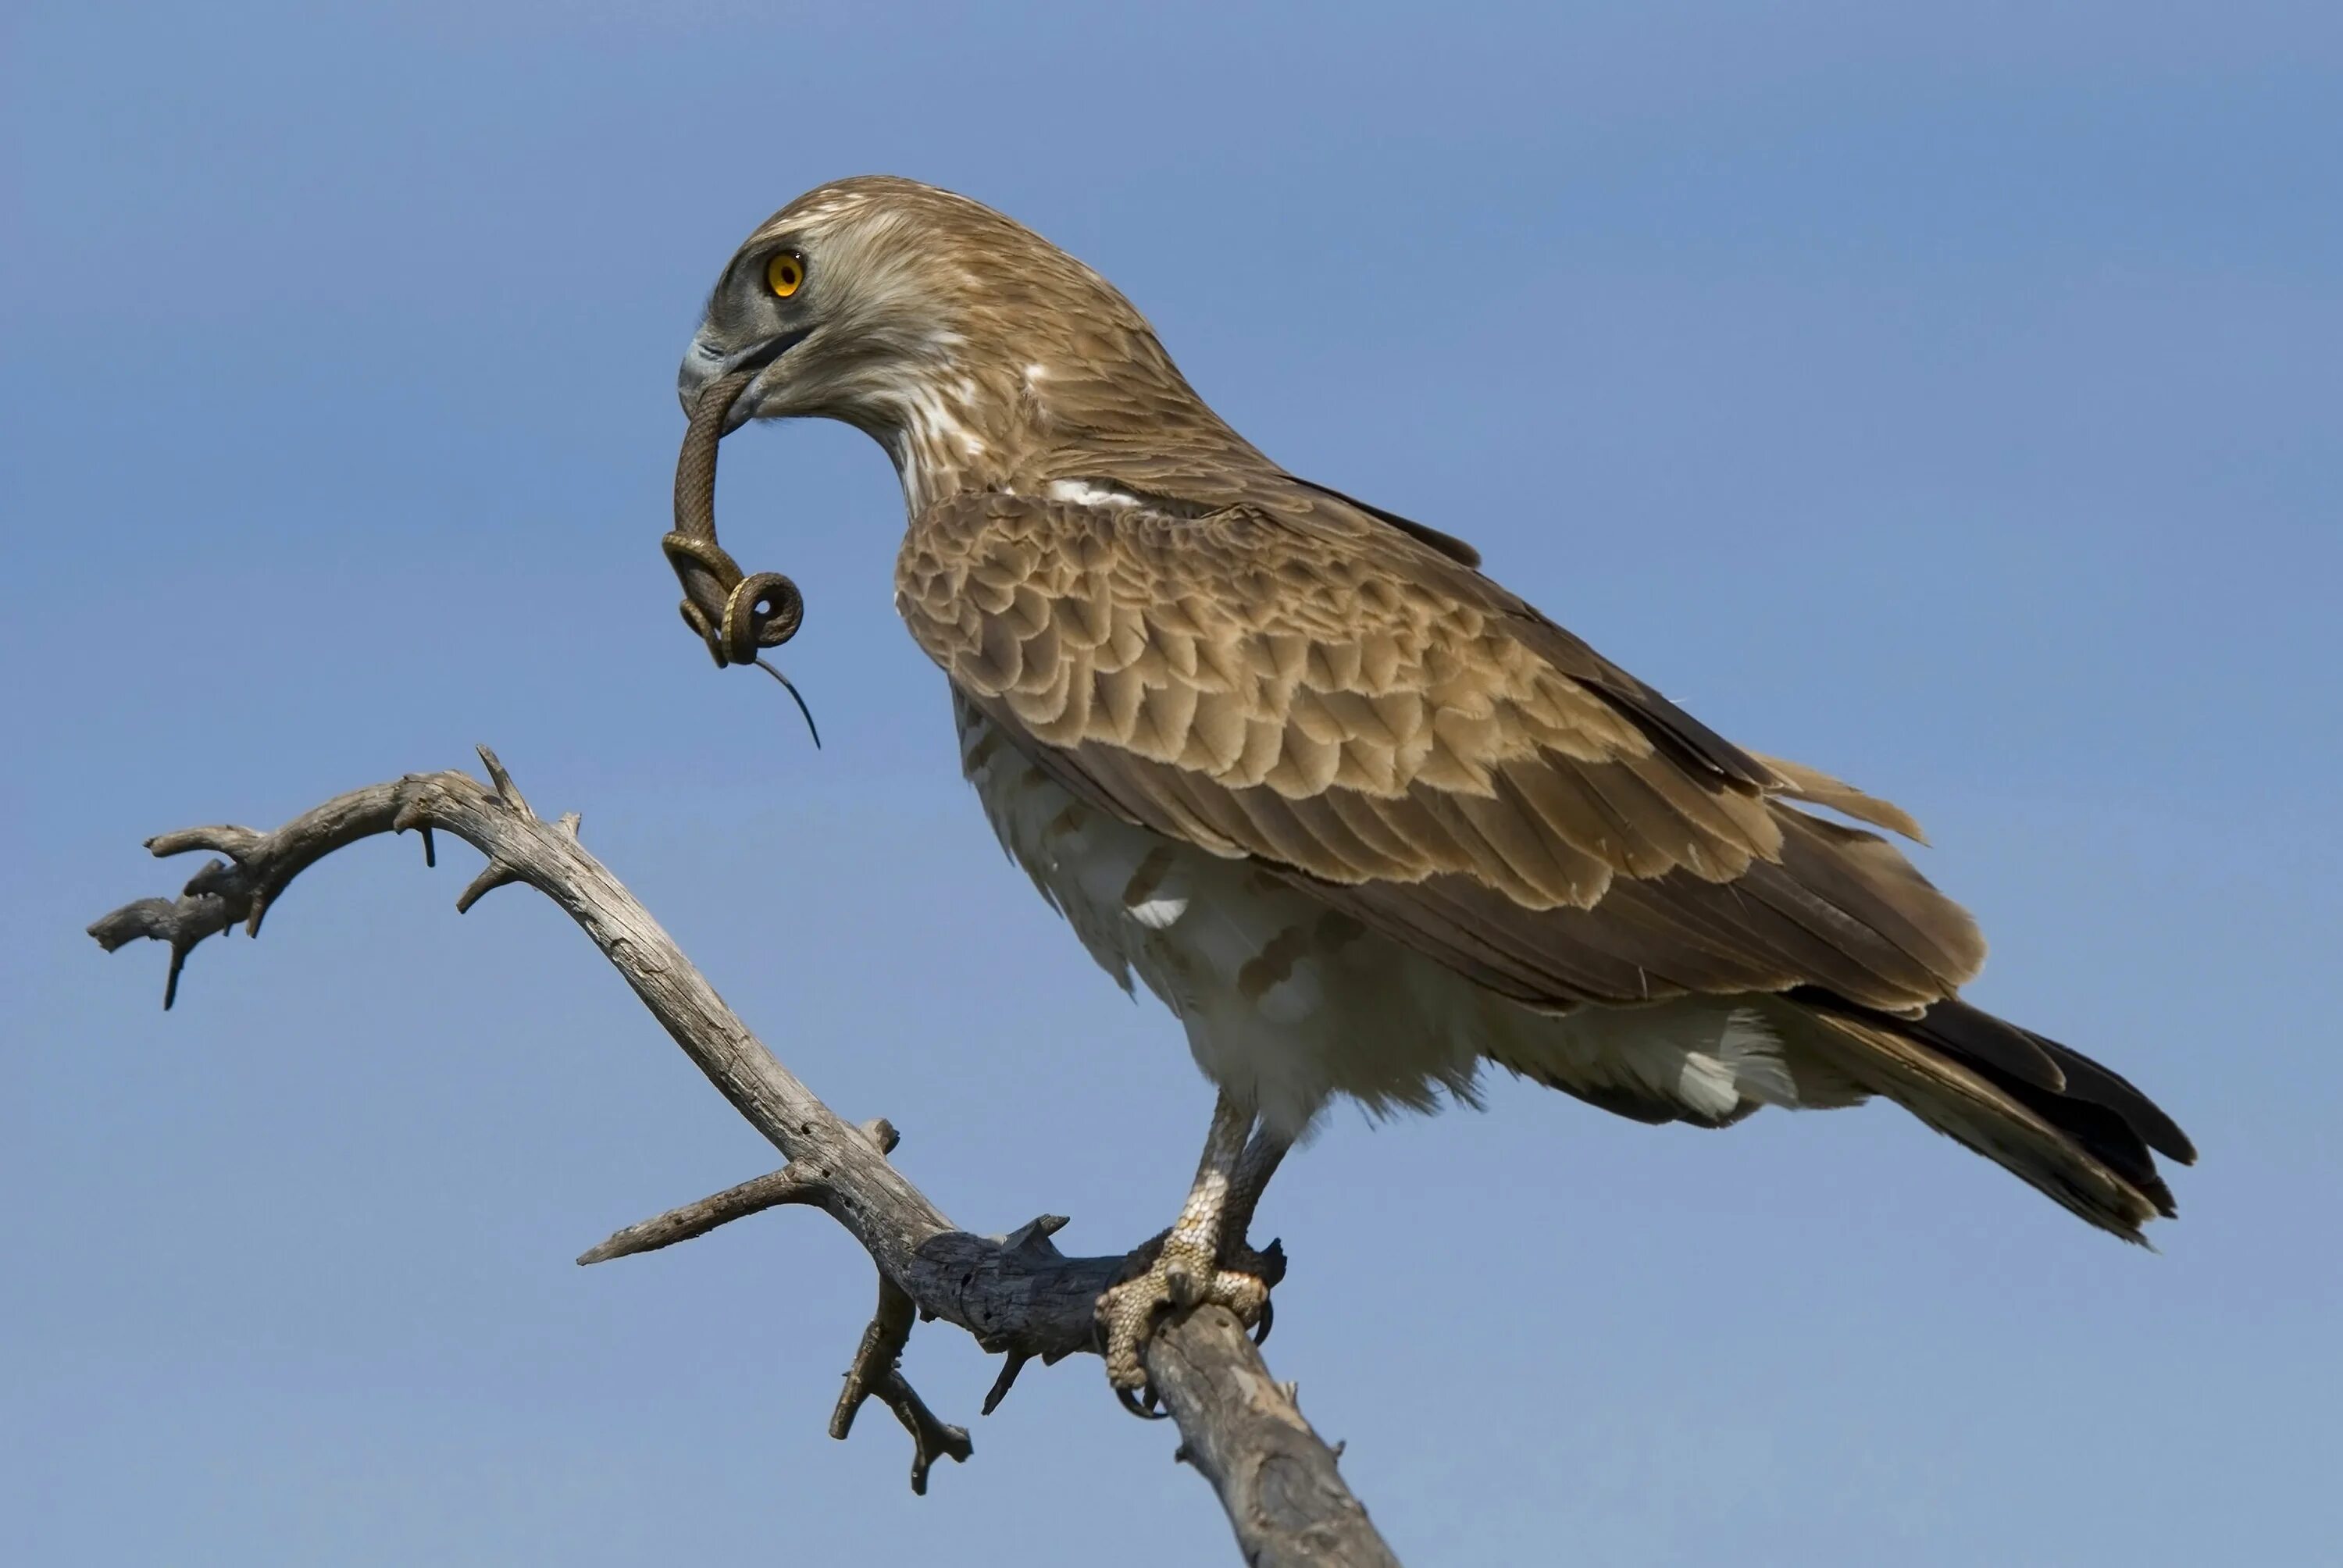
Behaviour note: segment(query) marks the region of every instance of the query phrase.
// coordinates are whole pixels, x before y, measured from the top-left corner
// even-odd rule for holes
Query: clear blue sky
[[[1031,1372],[1000,1415],[973,1416],[994,1368],[955,1332],[922,1331],[909,1368],[978,1450],[915,1502],[885,1414],[839,1445],[821,1428],[872,1292],[868,1264],[826,1221],[777,1213],[672,1252],[580,1271],[568,1260],[613,1228],[772,1164],[557,912],[524,891],[452,914],[470,857],[427,875],[412,842],[369,844],[306,878],[255,943],[206,947],[166,1018],[159,950],[101,957],[80,927],[116,901],[176,886],[138,840],[194,821],[273,822],[337,790],[498,747],[541,807],[582,809],[587,834],[779,1051],[845,1115],[895,1120],[905,1168],[971,1230],[1068,1211],[1073,1247],[1113,1250],[1165,1223],[1190,1172],[1210,1097],[1161,1010],[1121,999],[1003,860],[957,774],[942,688],[887,608],[900,494],[880,453],[842,427],[759,429],[727,446],[722,516],[742,558],[794,572],[812,612],[788,660],[824,723],[822,754],[761,678],[715,673],[679,626],[659,548],[679,422],[673,369],[712,276],[749,226],[814,182],[878,169],[955,186],[1031,222],[1123,285],[1217,407],[1288,466],[1477,541],[1495,573],[1737,739],[1839,771],[1913,808],[1936,839],[1925,868],[1978,910],[1996,948],[1977,999],[2105,1056],[2173,1107],[2206,1151],[2154,1256],[2116,1244],[1892,1111],[1759,1118],[1727,1135],[1645,1128],[1504,1082],[1486,1111],[1373,1129],[1347,1111],[1281,1177],[1262,1216],[1295,1257],[1270,1352],[1403,1555],[1418,1563],[2320,1563],[2343,1559],[2332,1498],[2343,1391],[2337,1013],[2343,350],[2343,25],[2328,4],[1218,8],[474,4],[390,7],[15,5],[0,27],[0,100],[11,146],[0,276],[8,896],[0,900],[0,1176],[9,1195],[0,1297],[0,1555],[25,1563],[1214,1563],[1225,1526],[1163,1429],[1122,1415],[1092,1361]]]

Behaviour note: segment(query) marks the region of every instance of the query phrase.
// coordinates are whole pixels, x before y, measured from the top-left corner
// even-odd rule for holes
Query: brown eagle
[[[1431,1109],[1491,1062],[1637,1121],[1725,1127],[1763,1106],[1838,1108],[1882,1095],[2121,1238],[2174,1205],[2150,1151],[2188,1163],[2194,1150],[2170,1117],[2126,1080],[2081,1053],[1958,1000],[1986,952],[1975,922],[1882,836],[1814,809],[1918,839],[1907,814],[1828,775],[1734,745],[1492,579],[1462,540],[1286,472],[1220,418],[1188,385],[1141,314],[1102,276],[1021,226],[970,198],[897,177],[823,185],[759,225],[724,267],[679,372],[686,411],[709,380],[761,363],[729,420],[820,416],[868,431],[895,461],[909,513],[895,600],[916,641],[948,675],[964,766],[997,836],[1100,964],[1128,988],[1134,974],[1176,1014],[1219,1096],[1196,1183],[1151,1269],[1102,1297],[1099,1314],[1117,1388],[1142,1387],[1141,1344],[1162,1312],[1215,1301],[1255,1320],[1267,1292],[1240,1264],[1252,1209],[1279,1161],[1337,1092],[1377,1109]]]

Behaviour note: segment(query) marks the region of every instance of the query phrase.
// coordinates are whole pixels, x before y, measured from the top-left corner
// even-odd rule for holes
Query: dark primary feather
[[[1463,567],[1478,569],[1483,564],[1479,550],[1468,542],[1422,523],[1367,503],[1331,487],[1296,477],[1296,482],[1399,529]]]
[[[1931,1007],[1923,1017],[1902,1026],[1916,1039],[2006,1073],[2030,1087],[2056,1091],[2064,1100],[2105,1110],[2142,1146],[2137,1158],[2152,1171],[2145,1153],[2149,1148],[2184,1165],[2195,1162],[2195,1147],[2170,1116],[2126,1079],[2079,1051],[2000,1019],[1956,998]],[[2056,1076],[2049,1080],[2028,1069],[2036,1058],[2049,1065]]]

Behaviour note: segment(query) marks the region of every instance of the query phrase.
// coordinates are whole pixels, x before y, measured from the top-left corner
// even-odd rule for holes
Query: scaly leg
[[[1292,1141],[1262,1126],[1255,1128],[1241,1159],[1222,1216],[1222,1261],[1225,1269],[1257,1277],[1272,1287],[1283,1273],[1284,1263],[1282,1254],[1272,1258],[1254,1249],[1248,1239],[1257,1204],[1268,1183],[1292,1146]],[[1274,1299],[1267,1296],[1252,1326],[1256,1343],[1265,1342],[1273,1322]]]
[[[1254,1117],[1222,1093],[1218,1100],[1194,1183],[1175,1224],[1164,1237],[1153,1263],[1142,1273],[1113,1286],[1100,1298],[1096,1313],[1105,1338],[1110,1382],[1120,1391],[1136,1392],[1148,1386],[1141,1353],[1146,1340],[1165,1315],[1209,1302],[1226,1307],[1249,1326],[1258,1321],[1267,1300],[1268,1288],[1258,1277],[1221,1268],[1222,1254],[1231,1240],[1242,1244],[1242,1227],[1284,1148],[1266,1136],[1249,1146]],[[1237,1225],[1232,1232],[1227,1223],[1233,1213]]]
[[[1255,1128],[1239,1161],[1222,1217],[1222,1227],[1228,1248],[1247,1246],[1250,1227],[1259,1201],[1270,1181],[1292,1146],[1292,1141],[1262,1126]]]

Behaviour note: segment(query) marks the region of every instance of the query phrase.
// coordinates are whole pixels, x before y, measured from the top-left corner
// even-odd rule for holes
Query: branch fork
[[[880,1290],[829,1426],[842,1440],[869,1399],[886,1404],[913,1440],[912,1491],[923,1493],[935,1460],[970,1457],[969,1432],[935,1416],[902,1375],[900,1360],[915,1320],[943,1320],[965,1330],[1004,1363],[981,1409],[990,1415],[1028,1363],[1096,1350],[1093,1303],[1127,1266],[1124,1255],[1067,1257],[1051,1241],[1066,1218],[1043,1214],[1001,1237],[962,1231],[888,1161],[898,1134],[883,1119],[854,1127],[835,1115],[749,1030],[649,913],[582,845],[575,812],[547,823],[534,812],[495,753],[480,748],[488,785],[458,771],[411,775],[337,796],[267,834],[232,825],[193,828],[147,840],[156,856],[213,852],[176,900],[150,898],[117,908],[88,929],[108,952],[144,937],[169,948],[164,1006],[174,1005],[187,956],[206,939],[242,926],[254,936],[273,902],[302,870],[334,851],[377,834],[418,832],[427,866],[437,862],[436,829],[460,837],[488,858],[457,901],[460,912],[497,888],[524,882],[553,900],[584,930],[690,1060],[788,1161],[777,1171],[623,1229],[578,1258],[581,1265],[659,1249],[776,1206],[818,1207],[850,1231],[873,1259]],[[1147,1368],[1182,1438],[1178,1455],[1212,1482],[1250,1564],[1395,1563],[1335,1469],[1335,1453],[1315,1435],[1232,1315],[1208,1307],[1163,1326],[1147,1345]]]

